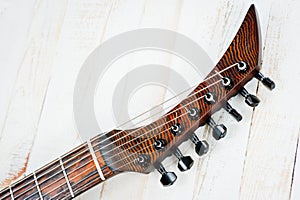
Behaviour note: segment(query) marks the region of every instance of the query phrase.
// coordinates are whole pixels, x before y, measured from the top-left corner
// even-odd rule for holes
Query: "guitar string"
[[[112,149],[107,152],[106,152],[101,156],[103,156],[116,149],[117,148],[119,148],[138,138],[139,138],[147,133],[157,129],[157,128],[165,125],[169,123],[168,122],[159,126],[152,130],[148,131],[140,136],[130,140],[124,143],[120,146],[118,146]],[[217,72],[213,75],[220,75],[221,77],[221,79],[200,90],[198,91],[193,95],[189,96],[190,97],[194,96],[198,93],[220,82],[221,81],[223,76],[220,74],[223,72]],[[96,150],[100,150],[103,149],[108,146],[115,143],[116,142],[127,137],[127,135],[124,136],[119,138],[120,139],[115,140],[112,142]],[[183,107],[187,107],[185,106],[189,105],[194,102],[199,100],[205,96],[206,95],[204,95],[196,99],[189,103],[184,105]],[[129,135],[131,135],[136,132],[141,130],[143,128],[140,128],[134,131],[129,133]],[[175,112],[176,114],[176,111],[182,109],[180,108],[177,109],[169,113],[167,113],[168,115],[173,113]],[[104,142],[106,140],[102,141],[101,141],[97,144],[93,146],[93,147],[100,144]],[[114,136],[118,133],[111,135]],[[126,134],[126,131],[122,131],[120,132],[125,132]],[[107,137],[110,138],[112,137]],[[234,66],[233,64],[232,66]],[[180,103],[179,105],[181,105]],[[99,137],[98,139],[100,139]]]
[[[69,189],[67,186],[66,188],[62,190],[62,191],[58,193],[54,196],[49,199],[53,199],[57,196],[61,194],[66,191],[70,191],[69,190]],[[73,187],[79,184],[87,179],[87,178],[83,179],[82,179],[74,184],[73,186],[72,184]],[[45,196],[49,194],[55,190],[56,189],[58,189],[57,188],[53,189],[42,195]],[[70,192],[68,192],[67,196],[63,198],[70,197],[71,197],[71,196]],[[93,171],[92,174],[92,176],[98,173],[97,171]],[[81,174],[79,174],[77,175],[71,179],[69,180],[72,180],[79,176]],[[31,196],[25,197],[27,198],[23,200],[27,200],[30,197],[34,195],[34,194],[29,195]],[[79,190],[73,190],[73,193],[77,193],[75,192]],[[104,175],[107,175],[111,172],[108,172]],[[89,178],[91,177],[91,173],[88,177]],[[98,179],[93,180],[92,182],[96,180],[98,181]],[[59,186],[65,185],[63,184]],[[36,199],[38,200],[40,198]],[[93,168],[88,168],[91,169]]]
[[[126,137],[128,136],[126,135],[121,137],[116,140],[105,145],[99,149],[98,150],[104,149],[105,148]],[[95,145],[98,145],[110,139],[115,136],[119,133],[124,132],[126,133],[127,132],[122,130],[115,133],[102,141]],[[218,81],[200,90],[193,94],[194,95],[188,96],[190,97],[194,96],[200,92],[212,86],[220,81],[219,79]],[[130,132],[130,135],[137,132],[141,130],[143,128],[137,128],[139,129],[132,131],[134,132]],[[97,139],[100,139],[104,135],[97,137],[92,140],[91,142],[93,142]],[[221,75],[219,74],[223,72],[218,72],[212,76]],[[178,109],[168,113],[169,114],[170,114],[178,110]],[[108,153],[115,149],[111,149],[110,151],[105,153],[104,155]],[[144,121],[152,117],[154,116],[147,117]],[[235,64],[233,65],[229,66],[231,67],[237,65]],[[122,145],[124,145],[131,141],[133,140],[131,140],[126,143]],[[155,116],[157,114],[156,112]],[[93,148],[95,146],[94,144]],[[208,80],[207,78],[206,80]],[[203,82],[205,82],[204,80]]]
[[[136,161],[134,160],[132,161],[127,163],[111,171],[116,172],[117,172],[117,170],[121,169],[121,168],[126,166],[127,165],[132,163]],[[79,181],[81,182],[89,178],[98,172],[95,171],[94,174],[91,174],[85,178]],[[95,180],[96,181],[98,180],[96,179],[90,182],[85,185],[86,186],[88,187],[89,185],[94,184]],[[71,197],[71,194],[68,193],[66,197],[63,198],[66,198]],[[64,189],[64,190],[58,194],[62,194],[61,193],[66,191],[67,189],[68,188]],[[74,190],[74,193],[77,193],[75,192],[79,190]],[[85,170],[83,172],[88,170],[89,169]],[[151,146],[150,144],[149,146]],[[137,151],[136,153],[138,153]],[[134,155],[133,153],[132,155]],[[88,168],[90,169],[92,168]]]
[[[93,160],[90,160],[90,161],[74,169],[67,174],[68,175],[86,165],[90,164]],[[58,174],[62,172],[63,171],[58,171],[58,172],[47,178],[50,179]],[[78,161],[80,161],[84,160],[86,158],[90,157],[90,154],[87,155],[83,157]],[[71,165],[67,167],[64,169],[68,169],[72,167],[74,165]],[[89,150],[86,150],[82,152],[79,154],[83,154]],[[38,184],[41,184],[47,181],[47,179],[43,181]],[[48,184],[48,185],[43,188],[46,188],[52,184]],[[160,113],[160,112],[155,113],[157,114],[151,115],[153,116]],[[63,177],[59,178],[61,179],[57,179],[60,180],[65,178]],[[214,83],[214,84],[211,85],[213,85],[217,83],[220,81],[219,79],[219,81]],[[99,144],[95,144],[95,145],[92,146],[94,147]],[[35,187],[36,186],[32,186],[30,189]],[[55,167],[58,168],[60,168],[60,166]],[[207,87],[203,89],[209,88]],[[135,145],[135,146],[139,144],[139,143]],[[173,106],[172,104],[170,107]],[[111,158],[110,156],[108,159]],[[124,146],[126,144],[125,142]],[[174,103],[177,104],[179,103]],[[176,111],[179,109],[175,110]],[[119,155],[118,153],[117,155]],[[98,158],[97,156],[96,158]],[[66,162],[65,160],[64,162]]]
[[[180,116],[166,122],[167,123],[162,124],[159,126],[146,132],[143,134],[133,139],[137,139],[143,136],[152,131],[156,130],[160,127],[162,127],[172,121],[177,119],[182,116],[184,116],[182,115],[180,115]],[[181,106],[181,110],[183,108],[187,108],[185,107],[203,98],[205,96],[202,96],[200,97],[199,98],[194,100],[195,101],[190,102],[182,107]],[[135,147],[149,140],[154,139],[152,138],[154,137],[150,138],[146,140],[136,144],[133,146],[132,146],[128,149],[125,150],[130,150],[130,149]],[[124,146],[124,145],[129,143],[129,142],[133,140],[130,140],[126,142],[121,145],[114,148],[112,150],[118,149],[120,147]],[[107,160],[112,158],[120,154],[121,152],[117,153],[119,154],[114,154],[114,155],[107,158],[104,158]],[[159,133],[160,134],[171,130],[167,129]],[[102,155],[101,156],[105,155],[105,153]],[[180,110],[180,108],[178,109],[176,110]],[[186,112],[184,115],[185,115],[185,114],[189,112]],[[95,150],[97,151],[96,148]]]
[[[139,153],[151,146],[153,145],[151,144],[144,147],[138,151],[123,158],[118,160],[117,161],[110,164],[111,165],[118,163],[125,160],[130,157],[134,156]],[[127,165],[135,162],[137,160],[135,159],[130,162],[128,162],[113,170],[111,171],[116,172],[123,167]],[[76,178],[76,177],[81,175],[95,167],[93,166],[86,169],[71,179],[71,180]],[[96,173],[98,172],[94,171],[93,173],[88,175],[88,176],[81,180],[79,181],[83,181],[86,180],[92,176]],[[187,114],[189,113],[187,112],[185,112],[185,113],[169,121],[173,121],[178,119]],[[154,138],[154,137],[151,138],[146,140],[140,143],[143,143],[150,140]],[[60,185],[53,189],[52,189],[53,191],[63,185]],[[127,149],[125,150],[129,150],[133,148],[134,146]],[[170,130],[166,130],[160,133],[160,134],[165,132]],[[81,167],[83,167],[88,164],[86,164]],[[63,190],[61,193],[64,192]],[[59,192],[58,195],[60,194]],[[182,108],[184,108],[183,106]],[[88,184],[90,184],[89,182]],[[202,97],[203,99],[203,96]],[[75,191],[76,193],[76,190]]]
[[[208,78],[203,81],[204,83],[204,81],[209,79],[219,74],[220,73],[221,73],[237,65],[239,63],[236,63],[232,65],[214,74]],[[157,106],[161,105],[167,102],[176,97],[175,95],[174,97],[173,97],[162,103],[158,105]],[[177,95],[178,96],[192,88],[193,87],[189,88],[190,89],[184,91]],[[188,97],[191,97],[195,95],[196,94],[202,90],[198,91],[194,94]],[[100,139],[98,138],[97,137],[97,136],[92,140]],[[136,117],[134,118],[139,118],[137,117],[144,115],[142,114]],[[47,173],[45,172],[44,174],[38,177],[39,178],[45,174]],[[99,136],[98,137],[102,137],[104,135],[98,135]],[[17,191],[23,188],[21,187],[20,189],[19,187]],[[131,122],[129,121],[124,123],[123,124],[129,123],[127,122]],[[117,134],[123,131],[119,131],[119,132],[115,134]],[[149,112],[150,111],[146,111],[145,113]],[[155,107],[151,109],[149,110],[151,110],[155,108]],[[102,140],[99,144],[103,142]],[[59,168],[57,167],[53,169]],[[146,118],[144,121],[147,120]],[[80,145],[78,148],[81,147]],[[73,158],[68,159],[70,160]],[[108,139],[107,137],[106,141]],[[84,147],[84,145],[81,146]],[[69,165],[68,169],[70,167]],[[95,146],[94,144],[93,147]],[[98,145],[97,143],[96,145]],[[53,171],[52,169],[51,171]]]
[[[86,174],[84,173],[94,168],[96,167],[94,166],[92,166],[79,173],[75,176],[68,180],[70,181],[70,182],[75,179],[82,174]],[[128,156],[124,157],[123,159],[119,159],[118,161],[111,164],[111,165],[122,161],[129,157],[130,157],[142,151],[152,145],[147,145],[149,146],[144,147],[137,152]],[[90,174],[86,177],[85,178],[80,180],[80,181],[73,185],[73,187],[83,181],[86,180],[92,176],[94,176],[96,173],[96,171],[93,171],[92,174]],[[66,183],[64,183],[57,186],[51,190],[44,194],[43,195],[45,196],[56,190],[58,188],[65,184]],[[185,113],[169,121],[173,121],[176,120],[181,117],[187,114],[188,112]],[[59,193],[55,195],[55,196],[59,195],[67,190],[69,188],[67,188],[65,189]],[[90,163],[91,162],[89,162],[79,168],[83,168],[85,166]],[[30,197],[37,193],[36,192],[32,194],[28,197]],[[167,131],[169,130],[164,130],[166,131],[160,132],[162,133]],[[128,149],[127,150],[134,148],[132,147]],[[58,182],[59,179],[55,181]],[[47,188],[48,186],[44,187]],[[71,173],[70,171],[69,175]],[[24,199],[26,200],[28,198]],[[145,142],[148,140],[144,141]],[[132,163],[131,161],[130,163]],[[118,167],[117,169],[119,169]],[[116,171],[115,169],[114,171]],[[75,191],[76,193],[76,190]]]
[[[217,74],[212,75],[215,76]],[[232,66],[234,66],[233,64]],[[223,71],[225,71],[224,69]],[[199,90],[198,92],[200,92]],[[229,67],[228,66],[228,68],[229,68]],[[218,80],[218,82],[219,82],[219,81]],[[175,109],[175,111],[176,111],[176,110]],[[95,145],[94,144],[94,146],[95,146]],[[70,166],[69,165],[69,167],[70,167]],[[19,187],[19,189],[20,189],[20,188]]]
[[[91,172],[93,174],[90,174],[86,177],[77,182],[73,185],[71,186],[73,187],[77,185],[86,180],[92,176],[98,173],[97,170],[95,170]],[[70,181],[70,182],[78,177],[82,174],[83,174],[88,171],[96,167],[94,166],[92,167],[91,167],[87,169],[86,169],[80,173],[68,180]],[[54,188],[47,192],[48,193],[43,194],[43,196],[45,196],[56,190],[58,188],[64,185],[65,184],[62,184]],[[65,188],[64,190],[59,193],[55,194],[58,195],[65,191],[65,190],[69,190],[69,188]],[[77,191],[75,190],[72,192],[74,193]],[[31,196],[34,195],[33,193]],[[107,175],[106,173],[105,175]],[[35,193],[36,195],[36,192]]]
[[[187,89],[183,91],[178,94],[159,104],[158,104],[149,110],[146,111],[125,122],[120,125],[119,125],[115,128],[120,128],[125,125],[131,122],[136,119],[152,110],[153,110],[175,98],[183,94],[188,91],[194,87],[195,87],[200,84],[196,84]],[[224,69],[214,74],[202,81],[203,82],[204,82],[212,78],[217,75],[218,75],[217,73],[221,73],[231,68],[232,67],[237,65],[239,63],[235,63],[235,64],[228,66],[230,67],[224,68]],[[101,137],[106,135],[106,133],[101,133],[103,134],[99,134],[98,137]],[[91,142],[93,142],[92,140]]]
[[[139,153],[145,149],[153,145],[151,144],[141,149],[133,154],[131,154],[124,158],[118,161],[111,164],[112,165],[124,160],[128,157],[130,157],[135,155]],[[126,166],[127,165],[128,165],[135,162],[137,160],[135,159],[130,162],[126,162],[126,163],[111,171],[116,172],[120,169]],[[96,179],[92,181],[85,185],[85,186],[89,186],[90,185],[95,183],[92,183],[98,179]],[[83,181],[89,178],[95,174],[91,174],[82,180],[80,181]],[[92,167],[87,169],[82,172],[83,174],[86,171],[90,170]],[[187,114],[189,112],[186,112],[186,113],[178,117],[178,118]],[[64,198],[68,198],[70,194],[69,194]],[[76,190],[75,191],[76,193]]]
[[[203,81],[204,82],[209,79],[217,75],[219,75],[223,72],[233,67],[234,66],[238,65],[238,63],[236,63],[224,69],[219,72],[216,71],[213,75]],[[120,140],[128,136],[126,135],[122,137],[121,137],[114,141],[109,143],[110,144],[105,145],[102,147],[97,150],[105,149],[104,148],[109,146]],[[122,130],[118,132],[105,139],[97,144],[95,145],[98,145],[108,140],[116,135],[121,132],[125,132],[125,133],[127,132]],[[195,95],[204,90],[219,82],[220,80],[198,91],[194,94],[188,97],[196,96]],[[138,128],[138,129],[132,132],[130,132],[130,135],[137,132],[141,130],[141,128]],[[100,139],[104,135],[97,137],[92,140],[91,142],[95,141],[96,139]],[[167,114],[170,114],[177,111],[178,109],[170,113]],[[153,116],[146,118],[144,121],[152,117]],[[131,141],[133,140],[131,140],[126,143],[132,142]],[[108,153],[107,151],[103,156]],[[122,146],[126,144],[125,142]],[[113,149],[109,151],[109,152],[113,150]],[[94,144],[93,148],[95,146]]]
[[[117,160],[118,161],[111,164],[109,165],[112,165],[125,160],[129,157],[130,157],[142,151],[151,146],[153,145],[151,144],[144,147],[138,151],[133,154],[131,154],[121,159]],[[71,181],[76,178],[82,174],[86,174],[84,173],[94,168],[96,167],[94,166],[93,166],[86,169],[75,176],[71,179],[68,181]],[[65,184],[62,184],[57,186],[50,191],[44,194],[45,195],[49,194],[50,193]],[[97,172],[95,171],[94,170],[94,174],[89,174],[86,178],[79,180],[82,181],[86,180],[92,176]],[[169,121],[171,121],[176,120],[183,116],[187,114],[188,112],[185,113]],[[115,172],[119,169],[127,165],[127,164],[125,165],[120,166],[122,167],[118,167],[119,168],[112,170]],[[135,159],[132,161],[128,163],[132,163],[136,161]],[[79,168],[81,168],[87,165],[88,163],[86,164]],[[153,138],[153,137],[149,139],[144,141],[145,142]],[[129,150],[133,148],[132,146],[131,148],[125,149],[128,150]],[[170,130],[166,130],[162,132],[161,133],[168,131]],[[57,194],[58,195],[64,191],[61,192]]]
[[[191,104],[203,98],[205,95],[202,96],[186,104],[170,113],[168,114],[170,114],[178,110],[182,109]],[[173,119],[169,120],[165,123],[159,126],[160,127],[165,125],[172,121],[176,120],[183,116],[187,114],[188,112],[185,113]],[[138,145],[145,142],[150,140],[154,138],[156,136],[152,137],[131,147],[125,150],[129,150]],[[94,166],[85,170],[77,175],[71,179],[69,181],[73,180],[76,177],[93,168],[94,168]],[[117,160],[118,161],[111,164],[111,165],[122,161],[129,157],[130,157],[135,154],[130,154],[132,155],[127,156],[124,158]],[[45,194],[45,195],[53,191],[63,185],[60,185],[54,188],[49,192]],[[142,136],[154,130],[158,129],[158,127],[157,127],[154,129],[150,130],[145,133],[140,136]],[[79,167],[79,169],[87,165],[93,161],[91,161]],[[215,84],[219,83],[221,80],[221,79],[216,82],[215,82],[208,87],[210,87]],[[138,151],[139,152],[147,148],[152,145],[149,145],[145,147]],[[163,130],[165,131],[160,132],[161,135],[163,133],[170,130]],[[114,156],[121,154],[119,153],[109,158],[116,157]],[[67,174],[71,174],[72,172],[78,170],[76,169],[71,172],[70,172]],[[47,187],[55,183],[56,182],[49,184]],[[90,177],[86,177],[86,178],[82,180],[84,180]],[[99,158],[98,156],[97,158]],[[59,178],[58,180],[60,180]]]
[[[133,139],[126,142],[121,145],[116,147],[101,155],[102,156],[106,155],[108,153],[125,145],[132,141],[137,139],[141,137],[154,130],[156,130],[160,127],[162,127],[167,124],[171,121],[178,119],[180,117],[185,115],[186,114],[179,116],[174,119],[170,120],[165,123],[160,125],[161,126],[156,127],[153,129],[149,130],[141,135]],[[191,104],[203,98],[205,95],[202,96],[192,101],[185,104],[179,108],[167,114],[171,114],[177,111],[182,109],[183,108],[187,110],[186,107]],[[128,149],[125,150],[127,150],[131,149],[149,140],[148,138],[147,140],[143,141],[132,146]],[[199,92],[212,86],[220,82],[223,79],[221,79],[217,81],[205,88],[204,88],[201,90]],[[117,153],[119,154],[114,154],[114,155],[104,159],[108,160],[120,154],[121,152]],[[159,133],[161,134],[165,132],[170,130],[165,130],[161,132]],[[101,148],[97,149],[94,149],[97,151],[103,149]],[[222,77],[220,78],[224,77],[220,74],[218,74]],[[94,146],[101,144],[99,143],[95,145]],[[153,139],[153,137],[149,139]],[[115,142],[119,140],[114,141]],[[187,113],[190,111],[186,112]],[[179,105],[181,105],[180,103]],[[132,134],[131,132],[130,134]],[[98,156],[97,158],[99,158]]]
[[[193,95],[189,96],[191,97],[200,92],[220,82],[222,80],[218,80],[218,81],[198,91]],[[62,172],[63,171],[58,171],[58,172],[49,177],[40,183],[38,184],[41,184],[45,182],[49,179],[53,177]],[[186,106],[194,102],[199,100],[205,96],[203,96],[193,101],[188,103]],[[91,155],[87,155],[85,156],[78,161],[80,161],[90,156]],[[168,114],[173,114],[171,113],[178,111],[176,110],[180,110],[180,108],[175,110]],[[77,168],[69,172],[69,174],[77,170]],[[121,145],[122,146],[130,142],[131,140],[127,142],[126,143]],[[72,167],[72,165],[69,166],[64,169],[66,169]],[[93,145],[93,147],[94,147],[101,143],[96,143],[98,144]],[[86,149],[83,153],[82,151],[81,154],[82,154],[88,151]],[[145,135],[146,134],[152,130],[145,132]],[[61,168],[58,166],[53,169]],[[32,187],[28,189],[31,189],[35,187],[36,186],[32,186]],[[89,163],[86,163],[86,165],[93,161],[92,159]],[[39,178],[45,174],[44,172],[44,174],[39,176],[38,178]],[[72,159],[72,158],[70,159],[64,162],[64,163]],[[161,112],[157,112],[155,115],[160,113]],[[166,124],[162,124],[160,127]],[[158,127],[157,127],[153,130],[156,130]],[[17,197],[21,195],[23,194],[19,194]],[[59,179],[59,180],[64,178],[63,177]],[[172,104],[170,107],[173,106]],[[27,185],[30,184],[29,182]],[[24,188],[26,186],[25,184]],[[112,149],[113,150],[116,148]],[[154,116],[153,114],[152,116]],[[132,134],[131,132],[130,134]],[[143,136],[144,134],[143,135],[140,136]],[[118,153],[117,155],[119,155]],[[51,171],[53,171],[52,169]],[[19,189],[21,189],[20,187]]]
[[[175,110],[170,113],[168,114],[170,114],[179,110],[186,107],[187,106],[203,98],[205,95],[202,96],[192,101],[187,103],[187,104],[182,107]],[[93,160],[90,160],[90,161],[79,167],[78,167],[67,174],[68,175],[69,175],[73,172],[93,162]],[[184,115],[180,115],[180,116],[168,121],[165,123],[159,126],[160,127],[165,125],[172,121],[173,121]],[[209,86],[202,89],[206,89],[220,82],[221,80],[221,79],[216,82],[215,82]],[[157,128],[148,131],[141,135],[142,136],[154,130],[158,129],[158,127],[155,127]],[[53,183],[51,183],[44,187],[44,189],[50,186],[55,183],[55,182]],[[41,184],[51,178],[47,178],[47,179],[40,183],[38,184]],[[165,132],[170,130],[165,130],[162,132],[160,132],[160,134]],[[115,156],[120,154],[120,153],[113,156],[108,158],[112,158],[115,157]],[[64,177],[59,178],[61,179],[56,180],[56,182],[60,180],[64,178]],[[144,142],[145,142],[152,139],[152,138],[145,140]],[[79,160],[80,161],[82,160],[87,157],[84,157]],[[29,190],[30,190],[36,186],[32,186]],[[66,168],[66,169],[71,167],[73,165],[71,165]],[[59,171],[59,172],[55,174],[57,174],[62,172],[63,171]],[[135,145],[136,146],[142,143],[142,142]],[[94,166],[87,169],[88,170],[94,167]],[[128,150],[134,147],[134,146],[128,149],[126,150]],[[19,194],[17,197],[21,195],[23,194]],[[31,195],[31,196],[35,194],[36,192]],[[93,146],[93,147],[97,145],[98,144],[94,145]],[[53,189],[54,191],[57,187]],[[26,193],[26,191],[25,191],[22,193]],[[122,158],[120,161],[123,160]],[[60,187],[61,185],[57,186]],[[100,158],[98,157],[97,157],[95,158]],[[81,174],[80,172],[79,176]],[[125,158],[127,158],[126,156]],[[53,174],[52,176],[54,176]],[[69,181],[71,181],[70,179]]]
[[[176,97],[177,97],[186,92],[190,89],[191,89],[196,86],[200,84],[197,84],[184,91],[162,103],[157,105],[153,108],[148,111],[145,112],[140,115],[142,115],[147,113],[151,110],[152,110],[157,107],[164,104],[169,101],[175,98]],[[200,83],[202,83],[225,71],[226,71],[231,68],[239,64],[240,63],[236,63],[232,65],[231,65],[228,67],[220,71],[215,73],[211,76],[207,78]],[[120,131],[109,137],[102,141],[100,142],[102,143],[111,138],[115,136],[114,135],[118,134],[119,133],[124,131],[122,130],[120,130]],[[99,137],[99,139],[107,134],[108,133],[104,133],[97,136]],[[131,122],[138,117],[138,116],[134,118],[130,120],[124,123],[126,124],[130,122]],[[91,142],[92,142],[97,139],[98,139],[98,138],[94,138]],[[119,128],[124,125],[121,125],[116,128]],[[196,91],[199,92],[201,91]]]
[[[159,104],[147,111],[136,116],[130,120],[127,121],[118,126],[117,128],[119,128],[135,119],[136,119],[141,116],[158,107],[183,94],[186,92],[199,84],[197,84],[185,90],[163,102]],[[222,72],[226,71],[234,66],[235,66],[239,63],[234,63],[236,64],[231,65],[228,67],[218,72],[217,72],[204,80],[203,82],[212,78]],[[103,133],[94,137],[95,138],[90,141],[92,142],[96,139],[97,139],[101,137],[107,133]],[[85,146],[85,143],[80,145],[79,146],[72,150],[72,152]],[[39,169],[41,170],[55,162],[57,161],[55,160],[43,168]],[[148,119],[150,119],[148,118],[145,119],[140,121],[136,124],[139,124],[144,121]],[[50,172],[57,168],[59,168],[59,166],[58,166],[53,169],[53,168],[48,169],[51,170]],[[46,173],[44,173],[38,177],[36,178],[39,178],[47,173],[47,171],[44,172]],[[158,114],[161,112],[158,112],[151,116],[150,117],[150,118]],[[77,156],[75,156],[70,158],[65,162],[66,162],[72,159]],[[88,151],[88,149],[87,149],[81,153],[84,153]],[[167,109],[174,105],[174,104],[172,105],[170,105]],[[195,93],[197,94],[199,91]],[[25,187],[27,184],[24,185],[24,186]],[[30,184],[30,183],[31,182],[27,183]],[[18,188],[21,189],[23,188]],[[176,104],[178,103],[174,103]],[[116,134],[118,134],[117,132]]]
[[[65,188],[65,189],[58,193],[54,196],[51,198],[53,199],[57,196],[69,190],[67,189],[69,188]],[[99,179],[95,179],[91,181],[87,184],[85,184],[85,186],[90,185],[90,184],[96,182],[94,181],[99,181]],[[73,186],[75,186],[81,183],[86,180],[86,178],[81,180],[80,181],[75,183]],[[97,175],[97,171],[93,171],[92,174],[91,174],[87,177],[90,178],[90,177],[95,175],[96,173]],[[67,196],[63,197],[62,200],[66,198],[72,197],[71,196],[69,192],[68,192]],[[77,188],[79,189],[73,191],[76,195],[76,192],[80,190],[80,188]],[[108,175],[110,173],[108,172],[104,175]]]
[[[141,135],[124,143],[121,144],[123,145],[117,146],[117,148],[118,148],[123,146],[129,143],[134,140],[139,138],[154,130],[167,124],[169,122],[162,124],[154,129],[149,130]],[[199,92],[209,88],[210,87],[220,82],[222,80],[219,80],[215,82],[207,87],[204,88],[199,91]],[[192,103],[201,99],[206,96],[204,95],[200,97],[199,98],[192,101],[187,104],[184,105],[184,107],[191,104]],[[180,107],[169,113],[166,113],[169,115],[173,113],[177,113],[175,112],[179,110],[183,107]],[[115,147],[104,153],[103,153],[102,157],[103,156],[116,149]],[[127,137],[127,135],[123,137],[121,137],[113,142],[114,143],[118,141]],[[105,145],[107,146],[101,147],[98,149],[96,150],[95,148],[96,152],[97,150],[101,150],[108,146],[109,145]],[[134,132],[130,132],[129,135],[131,135],[138,131],[132,131]],[[97,145],[101,144],[101,142],[100,141]],[[180,103],[179,105],[181,105]],[[140,130],[139,128],[138,130]],[[112,144],[111,142],[110,144]],[[96,146],[95,144],[94,146]]]

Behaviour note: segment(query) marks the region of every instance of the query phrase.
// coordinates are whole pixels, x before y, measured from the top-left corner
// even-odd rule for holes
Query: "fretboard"
[[[16,199],[20,200],[53,199],[71,199],[75,197],[113,176],[114,174],[105,163],[99,150],[95,149],[97,145],[97,140],[93,142],[88,142],[83,144],[66,154],[55,160],[49,164],[34,172],[15,183],[4,189],[0,193],[0,200]]]

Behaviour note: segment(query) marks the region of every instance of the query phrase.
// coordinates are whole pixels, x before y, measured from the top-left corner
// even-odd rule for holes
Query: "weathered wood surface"
[[[76,78],[82,64],[91,51],[104,41],[120,33],[138,28],[149,27],[163,28],[180,32],[197,42],[215,62],[222,56],[238,28],[251,2],[234,0],[194,1],[190,0],[176,1],[137,0],[115,1],[108,0],[68,1],[11,1],[1,0],[0,5],[0,62],[1,68],[0,83],[0,185],[5,186],[12,180],[39,167],[55,158],[81,142],[74,123],[72,101]],[[274,79],[277,84],[277,89],[271,92],[255,81],[247,85],[248,90],[261,96],[262,103],[254,111],[245,105],[241,96],[230,100],[244,116],[242,123],[237,123],[224,112],[217,113],[214,118],[227,124],[229,132],[227,138],[217,143],[207,157],[197,160],[191,171],[182,174],[178,173],[178,182],[171,188],[162,188],[159,182],[159,174],[155,172],[149,175],[125,174],[112,179],[79,199],[153,199],[153,194],[160,199],[299,199],[300,175],[300,153],[297,154],[300,129],[299,124],[300,114],[297,106],[300,75],[298,64],[300,26],[298,9],[300,5],[299,1],[268,0],[256,2],[261,22],[264,45],[262,71]],[[167,168],[176,171],[174,158],[167,158]],[[196,157],[191,145],[185,145],[185,151]],[[202,128],[197,132],[207,134],[208,128]]]

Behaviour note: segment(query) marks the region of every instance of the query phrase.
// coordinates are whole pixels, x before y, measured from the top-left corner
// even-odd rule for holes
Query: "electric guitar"
[[[192,158],[182,154],[178,147],[182,143],[189,140],[195,144],[195,150],[199,157],[207,153],[209,146],[206,141],[201,141],[194,132],[198,127],[208,124],[213,130],[212,136],[217,140],[223,139],[228,131],[223,124],[218,124],[209,116],[223,108],[239,122],[243,117],[226,101],[237,94],[242,95],[249,106],[254,107],[258,105],[260,101],[257,97],[249,93],[243,86],[254,77],[260,81],[271,90],[275,88],[275,84],[271,79],[264,76],[260,72],[262,64],[261,57],[262,45],[259,22],[254,4],[248,11],[242,24],[232,42],[223,56],[214,68],[200,84],[182,101],[167,113],[157,120],[147,125],[138,128],[127,130],[115,130],[97,135],[59,158],[0,191],[1,200],[72,199],[93,187],[123,172],[150,173],[156,169],[161,175],[160,183],[164,186],[171,186],[177,178],[174,172],[167,171],[161,163],[167,156],[174,155],[178,158],[178,167],[180,171],[189,170],[193,164]]]

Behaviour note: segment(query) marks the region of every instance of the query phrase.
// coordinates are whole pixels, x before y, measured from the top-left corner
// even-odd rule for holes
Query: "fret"
[[[104,180],[105,180],[105,178],[102,171],[98,161],[95,153],[91,143],[89,139],[87,142],[90,153],[92,155],[93,161],[95,165],[101,179]]]
[[[14,200],[14,197],[13,192],[10,184],[9,188],[11,199]]]
[[[63,162],[66,169],[66,173],[67,173],[72,187],[75,195],[76,196],[83,192],[84,192],[83,189],[85,185],[92,181],[95,181],[95,185],[103,181],[100,177],[93,159],[91,155],[87,144],[83,144],[82,148],[78,149],[74,152],[68,155],[63,157]]]
[[[36,176],[38,180],[40,189],[42,194],[43,194],[44,199],[63,199],[69,196],[70,196],[70,194],[67,183],[66,183],[65,179],[59,160],[57,160],[37,171],[36,172]]]
[[[33,172],[34,180],[39,194],[41,199],[43,200],[43,196],[41,192],[37,178],[35,172]]]
[[[31,174],[26,177],[26,178],[19,181],[10,186],[10,193],[13,197],[15,199],[24,199],[28,200],[35,199],[40,199],[40,195],[39,194],[35,183],[33,174]]]
[[[103,160],[99,151],[95,151],[94,146],[99,143],[98,139],[92,143],[89,141],[86,143],[79,146],[61,157],[15,183],[10,187],[8,187],[0,191],[0,200],[13,200],[17,199],[28,200],[37,200],[50,199],[52,200],[69,199],[73,198],[104,181],[105,179],[113,176],[114,174],[108,167]]]
[[[70,183],[69,180],[68,176],[65,170],[64,165],[61,158],[59,159],[61,167],[63,171],[64,176],[69,189],[70,193],[72,197],[75,197]]]

